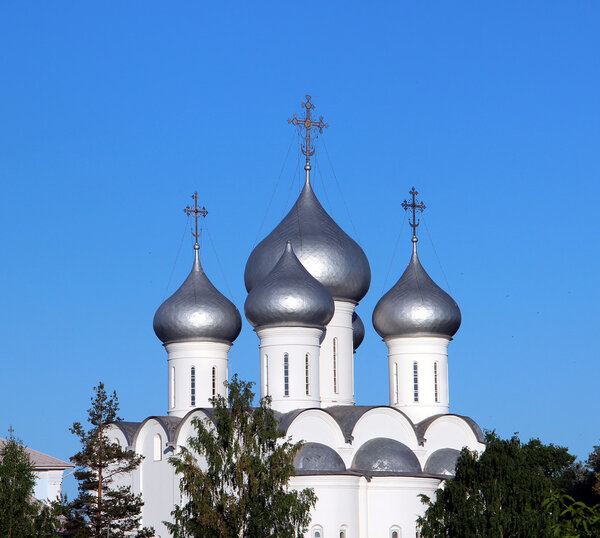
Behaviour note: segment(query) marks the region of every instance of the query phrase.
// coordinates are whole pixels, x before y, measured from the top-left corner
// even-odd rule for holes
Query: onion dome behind
[[[413,248],[413,254],[408,266],[399,280],[378,302],[373,313],[373,325],[375,329],[382,338],[405,336],[437,336],[452,337],[460,327],[461,321],[461,312],[456,302],[431,279],[419,261],[415,244]]]
[[[266,277],[250,291],[245,304],[245,314],[249,322],[256,328],[271,326],[294,326],[323,328],[333,317],[335,305],[331,296],[327,289],[306,270],[295,255],[291,242],[288,241],[277,263]]]
[[[352,316],[353,341],[353,346],[354,352],[359,347],[364,339],[365,335],[365,328],[361,318],[355,311]]]
[[[155,314],[153,324],[156,335],[163,343],[191,341],[212,341],[223,342],[231,344],[239,335],[241,328],[241,316],[235,305],[215,288],[203,271],[199,257],[198,250],[196,250],[194,264],[191,272],[179,289],[160,306]]]
[[[369,263],[361,247],[340,228],[323,208],[314,193],[309,181],[307,181],[296,203],[280,223],[252,252],[247,262],[244,275],[246,287],[249,292],[270,272],[277,262],[286,241],[291,240],[298,259],[311,275],[328,289],[333,298],[357,302],[364,297],[370,286],[371,273]]]

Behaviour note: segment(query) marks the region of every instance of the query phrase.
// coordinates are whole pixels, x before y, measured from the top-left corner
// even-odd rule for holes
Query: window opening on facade
[[[419,400],[419,396],[418,375],[418,364],[415,360],[415,362],[413,362],[413,390],[414,402],[418,402]]]
[[[216,367],[213,367],[212,370],[212,396],[215,397],[216,395]]]
[[[268,355],[264,354],[264,367],[265,387],[265,392],[268,396],[269,392],[269,380],[268,359]]]
[[[153,439],[154,443],[153,450],[153,457],[154,461],[158,461],[162,460],[162,440],[160,434],[155,434]]]
[[[306,395],[310,395],[310,355],[308,352],[305,356],[305,387]]]
[[[438,379],[438,364],[437,360],[434,364],[434,394],[435,402],[438,403],[439,401]]]
[[[338,394],[338,339],[334,337],[333,342],[333,383],[334,393]]]
[[[171,377],[170,382],[171,380],[170,386],[171,384],[171,408],[174,408],[175,406],[175,367],[171,367],[171,372],[170,370]]]
[[[289,357],[288,353],[284,353],[284,365],[283,363],[284,369],[284,396],[289,396]]]
[[[398,364],[394,362],[393,367],[393,389],[394,393],[393,400],[395,404],[399,404],[399,389],[398,368]]]
[[[195,368],[196,367],[192,366],[190,372],[190,403],[192,407],[195,407],[196,403],[196,381]]]

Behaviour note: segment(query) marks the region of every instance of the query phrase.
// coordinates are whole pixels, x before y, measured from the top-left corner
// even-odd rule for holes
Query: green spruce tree
[[[107,436],[107,431],[111,423],[121,420],[117,415],[119,407],[116,392],[108,396],[102,382],[95,388],[88,414],[89,429],[85,429],[78,421],[69,430],[81,440],[81,450],[70,459],[77,466],[74,474],[79,483],[78,487],[79,495],[68,507],[66,530],[69,535],[79,537],[114,537],[135,536],[140,538],[153,535],[153,529],[146,528],[140,529],[141,509],[143,503],[140,495],[134,495],[129,486],[115,486],[115,479],[136,469],[143,457],[127,450],[115,442],[111,442]]]
[[[317,503],[313,489],[298,491],[288,489],[289,478],[294,474],[293,460],[301,444],[293,444],[278,427],[269,398],[262,399],[258,408],[252,409],[253,396],[252,383],[242,382],[235,376],[228,385],[229,403],[220,395],[213,399],[214,414],[210,420],[192,419],[197,434],[188,440],[189,448],[182,448],[180,454],[169,459],[182,479],[180,485],[184,503],[173,511],[174,523],[164,522],[175,538],[253,538],[261,536],[275,536],[279,538],[303,537],[310,521],[310,509]],[[206,465],[199,464],[200,459],[205,459]]]
[[[446,481],[442,489],[437,490],[435,500],[421,496],[428,507],[423,518],[419,518],[422,538],[458,537],[467,538],[493,537],[514,538],[537,538],[554,536],[553,530],[559,514],[545,505],[544,501],[570,484],[574,477],[574,457],[564,448],[553,445],[543,445],[537,438],[524,445],[517,437],[507,440],[501,439],[493,433],[488,433],[486,437],[487,449],[479,455],[464,448],[457,462],[455,477]]]
[[[35,482],[34,469],[25,448],[20,441],[15,438],[11,428],[8,440],[0,448],[0,536],[4,537],[19,538],[41,537],[55,536],[55,530],[59,527],[59,522],[50,507],[33,497]]]

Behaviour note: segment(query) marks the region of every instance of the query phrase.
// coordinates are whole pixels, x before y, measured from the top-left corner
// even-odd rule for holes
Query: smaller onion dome
[[[421,468],[418,459],[409,447],[398,441],[387,438],[378,437],[365,442],[359,449],[353,459],[352,468],[354,470],[370,472],[388,472],[421,473]]]
[[[359,347],[364,339],[365,335],[365,328],[361,318],[355,311],[352,316],[353,341],[353,346],[354,352]]]
[[[453,298],[440,288],[430,277],[422,266],[417,255],[416,242],[414,237],[413,242],[413,253],[409,264],[401,277],[397,282],[378,302],[373,313],[373,325],[378,334],[384,338],[402,336],[442,336],[450,338],[457,332],[461,323],[461,315],[460,310]]]
[[[346,468],[342,459],[338,453],[330,447],[320,443],[310,442],[306,442],[297,453],[294,459],[294,466],[297,472],[300,471],[317,473],[320,472],[344,472]]]
[[[295,255],[290,241],[288,241],[283,252],[275,266],[262,281],[252,288],[246,300],[245,307],[245,314],[249,322],[256,328],[261,328],[269,326],[293,326],[323,328],[333,317],[335,306],[331,295],[324,286],[307,271]]]
[[[199,257],[198,249],[196,248],[194,264],[191,272],[179,289],[160,306],[156,312],[153,323],[155,334],[164,343],[192,341],[210,341],[223,342],[231,344],[239,335],[241,328],[241,316],[235,305],[215,288],[203,271]]]

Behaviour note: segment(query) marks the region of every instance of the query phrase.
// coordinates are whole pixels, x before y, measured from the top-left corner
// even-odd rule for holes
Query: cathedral
[[[420,262],[417,247],[418,212],[426,207],[416,199],[414,187],[403,207],[412,212],[412,253],[406,270],[376,305],[371,322],[388,347],[389,401],[367,406],[355,406],[354,381],[354,354],[364,338],[364,324],[354,310],[369,289],[371,277],[369,261],[360,246],[338,226],[321,205],[311,186],[311,157],[315,152],[314,137],[328,125],[312,118],[313,105],[307,95],[303,117],[294,116],[289,122],[304,130],[305,182],[295,204],[275,229],[259,243],[249,256],[243,275],[248,293],[243,312],[258,337],[261,397],[269,396],[281,429],[295,441],[305,442],[294,462],[296,471],[289,484],[294,489],[313,488],[318,499],[307,534],[309,538],[418,538],[417,518],[425,512],[419,494],[431,495],[452,474],[461,448],[484,451],[482,431],[472,419],[449,413],[448,346],[461,324],[461,312],[456,302],[431,279]],[[203,269],[196,240],[191,272],[179,289],[156,310],[153,329],[167,351],[168,414],[149,417],[142,422],[118,422],[110,428],[111,439],[144,456],[142,464],[128,479],[133,491],[143,496],[142,524],[154,527],[158,537],[170,536],[162,521],[171,520],[171,512],[181,501],[178,480],[168,460],[194,434],[193,417],[210,417],[211,399],[217,395],[227,396],[224,381],[228,379],[228,352],[243,327],[238,308],[215,288]],[[195,206],[187,210],[197,221],[205,215],[195,196]]]

